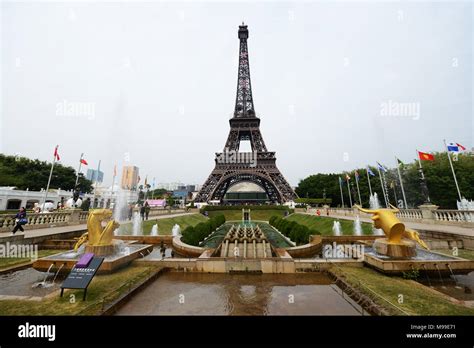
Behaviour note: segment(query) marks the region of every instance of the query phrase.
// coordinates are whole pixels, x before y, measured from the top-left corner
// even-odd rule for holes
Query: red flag
[[[58,149],[59,145],[58,144],[55,148],[54,155],[54,159],[58,161],[60,160],[60,157],[58,153]]]
[[[427,153],[419,151],[418,150],[419,159],[425,161],[434,161],[434,155]]]
[[[85,165],[89,165],[88,164],[86,160],[81,158],[80,160],[80,164],[81,163]]]

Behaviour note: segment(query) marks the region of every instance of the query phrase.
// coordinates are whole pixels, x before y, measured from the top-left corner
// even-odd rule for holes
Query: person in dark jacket
[[[141,219],[144,220],[145,218],[145,207],[143,206],[141,206],[140,211]]]
[[[26,214],[26,209],[23,207],[21,207],[19,211],[15,216],[15,220],[16,222],[15,226],[13,229],[12,233],[14,234],[16,233],[18,229],[22,232],[24,232],[24,230],[22,226],[23,225],[27,223]]]
[[[151,208],[149,204],[147,203],[149,202],[145,202],[145,219],[148,220],[148,218],[150,211]]]

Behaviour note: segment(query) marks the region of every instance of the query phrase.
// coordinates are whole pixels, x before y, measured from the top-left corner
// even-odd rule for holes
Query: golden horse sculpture
[[[405,225],[394,215],[400,211],[391,204],[391,209],[386,208],[372,210],[370,209],[365,209],[357,205],[358,210],[373,215],[371,219],[373,220],[375,229],[376,228],[382,229],[387,238],[377,239],[374,243],[374,248],[378,253],[396,257],[403,257],[414,256],[416,253],[415,246],[415,242],[425,249],[429,249],[423,240],[421,240],[417,231],[405,227]]]
[[[119,223],[114,220],[108,221],[105,227],[101,226],[104,220],[108,220],[112,217],[112,211],[109,209],[95,209],[90,211],[87,221],[87,228],[88,232],[85,233],[79,238],[74,247],[75,252],[83,244],[87,241],[86,248],[86,252],[91,252],[99,256],[110,254],[114,252],[113,238],[115,229],[119,227]]]

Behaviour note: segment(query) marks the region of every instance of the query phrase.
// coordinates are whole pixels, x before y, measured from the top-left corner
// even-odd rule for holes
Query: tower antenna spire
[[[236,101],[235,104],[234,117],[255,117],[255,113],[251,85],[248,49],[247,40],[249,36],[248,27],[242,21],[242,25],[239,26],[238,36],[240,41],[239,56],[238,78],[237,85]]]

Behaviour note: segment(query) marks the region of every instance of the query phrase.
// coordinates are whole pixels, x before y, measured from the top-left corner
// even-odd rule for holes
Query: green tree
[[[422,162],[423,169],[432,203],[446,209],[456,209],[457,194],[454,181],[446,153],[434,153],[435,160]],[[338,177],[343,179],[343,192],[345,207],[349,205],[347,185],[344,179],[345,173],[337,174],[314,174],[300,181],[296,190],[297,194],[302,198],[322,198],[325,191],[326,197],[331,199],[332,206],[342,206]],[[416,207],[423,203],[420,186],[420,177],[418,161],[414,161],[403,165],[400,169],[404,185],[407,201],[409,207]],[[460,154],[457,161],[453,163],[462,195],[467,198],[474,199],[474,156],[470,154]],[[390,168],[385,174],[388,190],[388,196],[390,203],[396,205],[395,194],[398,201],[402,201],[402,193],[396,168]],[[367,172],[365,168],[358,168],[360,193],[363,206],[368,206],[369,198],[369,188],[367,180]],[[370,176],[372,191],[377,193],[383,207],[384,203],[381,184],[376,167],[371,167],[372,172],[377,176]],[[359,203],[356,189],[354,170],[349,173],[351,177],[350,183],[352,191],[352,203]],[[390,186],[393,181],[393,188]]]
[[[51,163],[45,161],[33,160],[23,157],[7,156],[0,153],[0,186],[15,186],[19,189],[24,190],[28,189],[34,191],[38,191],[46,188],[51,167]],[[74,168],[65,166],[56,162],[50,184],[50,188],[55,189],[60,188],[66,190],[74,189],[76,177],[76,172]],[[92,192],[92,182],[88,180],[80,172],[78,184],[81,192]]]

